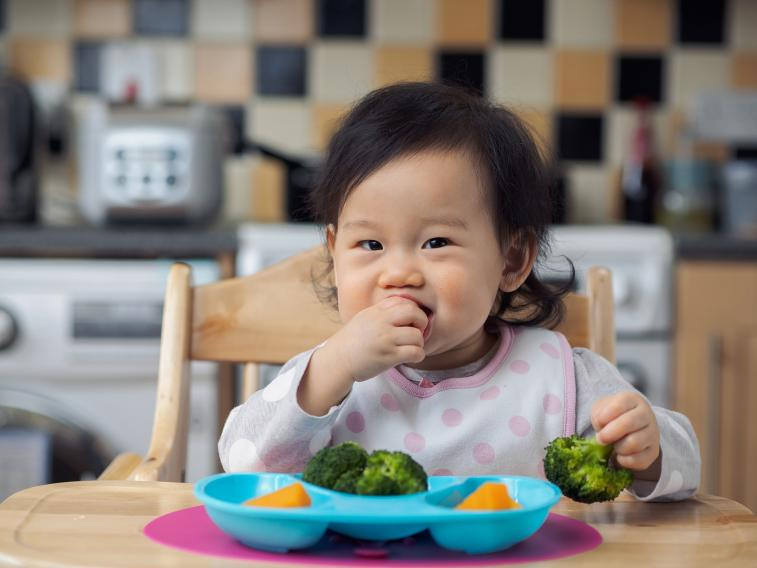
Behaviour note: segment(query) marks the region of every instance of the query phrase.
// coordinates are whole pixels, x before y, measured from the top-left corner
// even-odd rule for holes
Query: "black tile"
[[[168,36],[187,36],[189,25],[189,0],[133,0],[133,17],[135,33],[139,35]]]
[[[6,5],[4,0],[0,0],[0,33],[4,32],[5,30],[6,17],[5,13],[6,9]]]
[[[725,44],[725,22],[726,0],[677,0],[678,38],[679,43],[714,44]]]
[[[367,26],[366,0],[318,0],[318,28],[320,36],[342,36],[365,37]]]
[[[474,90],[481,94],[485,92],[486,81],[485,74],[485,58],[483,53],[479,52],[459,52],[441,51],[438,56],[437,77],[441,82],[460,85]]]
[[[545,37],[546,8],[544,0],[500,0],[499,9],[499,38],[503,40],[528,41],[543,41]]]
[[[307,63],[306,48],[299,46],[258,46],[257,51],[257,94],[265,95],[306,96]]]
[[[568,160],[601,162],[603,158],[602,154],[604,118],[600,115],[590,114],[558,114],[557,119],[557,136],[558,140],[557,147],[559,160]]]
[[[245,107],[238,105],[229,105],[219,107],[224,116],[226,121],[228,141],[228,148],[235,154],[242,155],[245,150]]]
[[[665,97],[664,90],[665,62],[663,56],[628,56],[620,55],[616,61],[617,68],[616,75],[618,81],[617,85],[616,100],[620,102],[629,102],[640,97],[654,103],[662,103]]]
[[[74,47],[75,83],[75,90],[82,92],[91,92],[96,93],[100,91],[100,61],[102,50],[102,44],[99,42],[77,42]]]

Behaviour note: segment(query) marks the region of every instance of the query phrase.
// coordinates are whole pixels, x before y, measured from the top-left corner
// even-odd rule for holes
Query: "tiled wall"
[[[355,98],[380,85],[403,79],[442,79],[466,82],[498,101],[513,105],[563,161],[570,191],[571,220],[600,221],[613,217],[615,179],[633,121],[630,101],[641,95],[653,100],[657,139],[663,153],[669,153],[685,112],[699,92],[712,89],[757,89],[757,0],[0,0],[0,54],[8,65],[34,79],[64,84],[78,97],[96,96],[100,87],[97,63],[106,42],[130,42],[154,47],[161,67],[161,98],[166,101],[202,101],[232,109],[249,137],[298,154],[322,150],[337,118]],[[235,166],[232,184],[262,183],[262,179],[277,179],[263,163],[250,161]],[[728,149],[700,143],[697,151],[722,160]],[[258,214],[247,209],[241,216]]]

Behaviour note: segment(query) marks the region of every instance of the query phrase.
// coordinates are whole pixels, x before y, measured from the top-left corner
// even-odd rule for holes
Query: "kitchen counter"
[[[678,260],[709,261],[730,261],[757,262],[757,238],[743,238],[719,234],[673,234],[675,255]]]
[[[212,257],[235,255],[238,247],[236,226],[191,227],[185,226],[150,226],[108,227],[76,226],[0,225],[0,257],[68,257],[111,258],[154,258],[158,257],[181,258]]]

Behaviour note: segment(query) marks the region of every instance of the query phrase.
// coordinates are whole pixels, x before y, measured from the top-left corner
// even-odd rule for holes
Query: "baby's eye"
[[[380,242],[375,240],[363,240],[358,242],[358,246],[366,250],[375,251],[382,250],[382,246]]]
[[[445,238],[440,237],[436,237],[428,240],[424,243],[423,248],[440,248],[445,246],[449,244],[449,240]]]

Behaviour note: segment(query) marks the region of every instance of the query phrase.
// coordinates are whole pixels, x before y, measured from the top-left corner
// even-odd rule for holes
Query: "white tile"
[[[231,156],[225,160],[223,169],[224,177],[224,190],[221,217],[223,221],[239,221],[248,220],[251,201],[251,189],[252,185],[251,168],[254,158],[250,156]]]
[[[606,164],[621,166],[628,153],[633,132],[638,122],[637,112],[631,107],[616,107],[606,114],[605,141],[604,155]],[[668,124],[670,117],[669,111],[658,108],[652,111],[651,116],[653,142],[657,156],[662,156],[668,132]]]
[[[63,37],[69,34],[71,26],[70,15],[72,11],[71,1],[67,0],[11,0],[6,3],[6,30],[14,35]]]
[[[382,0],[371,2],[372,14],[372,35],[378,42],[410,44],[428,44],[432,42],[433,38],[436,13],[434,0]]]
[[[258,142],[268,144],[277,149],[288,152],[300,154],[305,153],[312,153],[312,141],[310,105],[306,102],[285,100],[267,99],[257,99],[248,106],[246,129],[249,137]]]
[[[724,90],[729,88],[729,63],[728,54],[722,50],[694,49],[689,48],[676,50],[669,56],[670,66],[670,103],[673,107],[683,110],[689,110],[696,104],[696,96],[703,91]]]
[[[490,79],[488,83],[488,95],[499,102],[507,104],[518,104],[546,106],[552,104],[553,84],[553,66],[552,51],[546,48],[530,47],[508,47],[496,47],[487,59],[487,75]]]
[[[374,51],[373,47],[362,42],[348,42],[320,42],[310,50],[310,68],[309,79],[310,87],[309,91],[316,102],[344,103],[351,102],[364,95],[374,87],[375,70]]]
[[[732,0],[730,8],[727,12],[730,21],[729,25],[731,32],[731,48],[742,49],[757,50],[757,2],[754,0]]]
[[[159,89],[161,99],[169,101],[183,101],[190,100],[193,95],[193,73],[194,69],[192,48],[189,42],[177,40],[159,40],[151,43],[155,49],[159,63],[160,82]]]
[[[607,0],[552,0],[551,5],[548,9],[550,36],[554,44],[561,47],[608,47],[612,45],[615,27],[614,22],[614,2]]]
[[[612,176],[609,168],[601,166],[594,166],[574,164],[567,169],[567,184],[569,193],[567,197],[568,223],[606,223],[611,211],[610,201],[614,191],[611,186]]]
[[[194,0],[192,6],[192,33],[195,37],[204,39],[231,40],[245,39],[249,38],[252,21],[251,14],[247,0]]]

